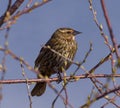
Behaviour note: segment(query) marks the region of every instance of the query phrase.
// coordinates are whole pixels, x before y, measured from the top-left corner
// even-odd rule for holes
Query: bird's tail
[[[40,96],[45,92],[46,88],[46,82],[38,82],[35,86],[31,92],[31,95],[34,96]]]

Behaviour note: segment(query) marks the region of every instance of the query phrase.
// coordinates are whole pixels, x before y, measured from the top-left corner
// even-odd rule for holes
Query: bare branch
[[[117,87],[103,93],[100,95],[99,95],[93,99],[91,100],[90,100],[89,104],[90,102],[89,106],[95,102],[96,101],[97,101],[102,98],[106,96],[111,93],[113,93],[119,90],[120,90],[120,86]],[[83,105],[79,108],[85,108],[87,105],[88,107],[88,103],[87,103]],[[117,107],[119,108],[119,106]]]
[[[104,16],[106,20],[107,25],[110,35],[113,45],[116,51],[116,55],[117,59],[120,59],[120,55],[118,50],[117,43],[115,37],[113,33],[113,31],[110,20],[108,16],[107,10],[105,5],[104,0],[101,0],[101,5],[103,10]]]
[[[32,100],[30,90],[30,86],[27,80],[28,80],[26,73],[25,75],[24,67],[21,61],[21,65],[22,73],[23,76],[26,80],[26,84],[28,96],[30,105],[30,108],[32,108]]]
[[[12,1],[10,0],[9,0],[8,7],[4,14],[0,17],[0,28],[4,22],[4,20],[6,16],[7,12],[9,12],[9,15],[12,15],[20,6],[24,1],[25,0],[16,0],[14,4],[11,6]]]
[[[80,79],[90,78],[94,78],[92,77],[97,78],[108,78],[117,77],[115,78],[120,77],[120,74],[98,74],[90,75],[86,77],[86,74],[81,74],[83,75],[70,76],[66,76],[66,78],[65,76],[66,80],[70,80],[74,81],[72,80],[76,81]],[[28,79],[27,81],[28,83],[37,82],[50,82],[57,81],[60,79],[57,77],[53,77],[55,78],[50,78],[44,79],[46,78],[36,79]],[[12,79],[8,80],[0,80],[0,83],[5,84],[11,84],[22,83],[26,83],[26,79]],[[64,80],[64,77],[61,79]]]

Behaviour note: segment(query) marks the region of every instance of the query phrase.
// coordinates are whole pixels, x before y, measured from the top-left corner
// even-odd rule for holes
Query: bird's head
[[[81,33],[81,32],[75,30],[71,28],[60,28],[56,30],[55,33],[56,35],[62,38],[69,39],[75,39],[75,36]]]

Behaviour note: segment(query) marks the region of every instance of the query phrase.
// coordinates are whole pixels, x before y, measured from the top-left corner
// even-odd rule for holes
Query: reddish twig
[[[0,28],[3,25],[4,22],[4,19],[5,19],[7,12],[9,12],[9,15],[12,15],[20,6],[24,2],[24,0],[16,0],[15,3],[11,6],[11,3],[13,1],[9,0],[9,4],[8,4],[8,7],[4,14],[0,17]],[[11,6],[11,7],[10,7]]]
[[[105,43],[108,47],[110,51],[111,52],[115,49],[110,45],[110,44],[108,40],[108,36],[106,35],[105,34],[103,30],[103,28],[102,24],[99,23],[97,17],[97,13],[95,9],[93,7],[92,0],[89,0],[90,7],[91,13],[92,11],[94,21],[98,28],[99,28],[101,36],[104,38],[105,42]],[[115,73],[114,64],[115,66],[114,60],[112,52],[111,54],[111,65],[112,69],[111,69],[113,73]]]
[[[15,19],[13,18],[17,18],[24,14],[26,14],[39,7],[42,6],[47,3],[53,0],[46,0],[44,1],[39,3],[35,3],[34,5],[29,8],[23,9],[25,10],[20,11],[13,16],[10,20]]]
[[[14,4],[12,5],[8,11],[9,11],[10,15],[12,15],[21,5],[24,1],[25,0],[16,0]]]
[[[74,76],[67,76],[64,78],[63,76],[62,80],[66,79],[67,80],[75,80],[76,81],[80,79],[90,78],[94,78],[92,77],[97,78],[109,78],[116,77],[120,77],[120,74],[98,74],[90,75],[86,77],[86,74],[81,74],[83,75],[79,75],[72,77]],[[57,77],[53,77],[55,78],[50,78],[44,79],[46,78],[36,79],[27,79],[28,84],[29,83],[36,82],[50,82],[57,81],[60,79]],[[11,84],[22,83],[26,83],[26,79],[12,79],[8,80],[0,80],[0,83],[5,84]]]
[[[0,18],[0,28],[4,22],[4,20],[6,16],[7,12],[10,8],[12,2],[13,1],[9,0],[9,2],[6,10],[2,16]]]
[[[111,54],[116,52],[115,51],[114,49],[113,52],[109,53],[107,56],[102,59],[93,67],[91,67],[93,68],[88,71],[89,73],[86,74],[87,76],[92,73],[94,73],[95,70],[101,65],[107,61],[111,58]],[[120,48],[120,45],[118,45],[118,48]]]
[[[53,0],[43,0],[43,1],[39,3],[40,2],[37,2],[33,5],[30,7],[29,6],[31,4],[32,0],[30,0],[27,5],[28,5],[28,7],[26,7],[21,11],[19,11],[14,15],[8,18],[6,19],[8,20],[4,20],[4,22],[8,22],[10,23],[5,26],[1,28],[0,29],[1,30],[5,29],[9,27],[16,22],[16,21],[21,15],[26,14],[39,7],[42,6],[47,3]],[[25,0],[17,0],[14,4],[9,10],[9,11],[6,12],[9,13],[9,16],[13,14],[19,7],[24,1]],[[6,17],[7,16],[3,17],[6,18]],[[2,22],[1,26],[3,24]]]
[[[115,37],[113,33],[113,30],[111,25],[110,20],[108,16],[108,15],[104,1],[105,0],[101,0],[101,5],[103,10],[104,16],[106,20],[107,25],[110,35],[112,42],[116,52],[116,56],[119,60],[120,57],[118,49],[117,44]]]
[[[101,94],[97,96],[93,99],[88,102],[90,103],[89,106],[96,101],[97,101],[102,98],[106,96],[111,93],[113,93],[119,90],[120,90],[120,86],[117,87],[112,89]],[[79,108],[86,108],[87,105],[88,107],[88,103],[87,103],[83,105]],[[117,107],[119,108],[119,106]]]

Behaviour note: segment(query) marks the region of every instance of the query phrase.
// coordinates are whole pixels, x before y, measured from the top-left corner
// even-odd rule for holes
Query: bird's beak
[[[82,33],[83,32],[76,31],[76,29],[73,33],[74,36]]]

